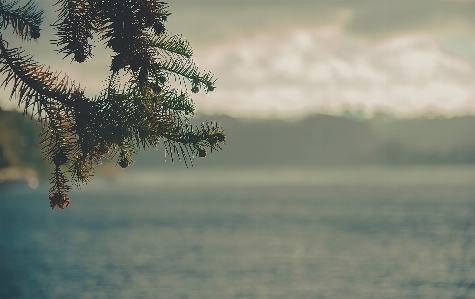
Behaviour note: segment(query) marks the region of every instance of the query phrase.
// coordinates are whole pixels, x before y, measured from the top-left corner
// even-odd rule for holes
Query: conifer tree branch
[[[89,1],[83,0],[58,0],[56,5],[60,4],[61,7],[59,11],[58,20],[52,25],[57,28],[57,33],[59,40],[52,41],[62,48],[57,51],[60,53],[65,53],[65,57],[70,55],[74,55],[74,60],[78,62],[84,62],[87,58],[92,56],[92,46],[89,40],[93,39],[93,21],[95,17],[94,8],[91,7]]]
[[[158,73],[165,72],[177,76],[185,78],[191,83],[192,87],[191,91],[195,93],[199,92],[199,88],[202,87],[204,88],[206,92],[212,92],[215,88],[214,86],[216,81],[211,73],[201,74],[198,69],[195,63],[190,59],[170,59],[166,61],[159,61],[151,65],[151,70]]]
[[[194,114],[194,103],[186,91],[177,91],[167,81],[173,76],[181,84],[187,81],[191,83],[191,91],[196,94],[202,87],[207,92],[214,90],[215,79],[211,73],[201,73],[191,58],[193,52],[188,42],[179,35],[167,36],[163,25],[170,13],[165,3],[155,0],[57,0],[60,7],[58,20],[54,25],[57,29],[59,52],[68,56],[72,54],[75,61],[82,62],[92,55],[90,43],[94,34],[98,34],[108,47],[115,51],[111,63],[111,73],[108,86],[100,95],[93,98],[85,98],[84,91],[65,75],[59,78],[60,74],[34,61],[19,48],[11,49],[0,33],[0,72],[4,77],[0,86],[11,86],[11,97],[17,97],[19,107],[24,104],[24,111],[36,114],[43,125],[43,159],[54,163],[49,194],[50,206],[63,209],[71,203],[67,192],[71,189],[70,182],[78,187],[88,182],[94,168],[106,157],[113,159],[118,155],[117,165],[124,168],[131,164],[131,158],[139,149],[163,143],[170,157],[176,156],[188,166],[196,156],[205,157],[207,147],[212,151],[221,149],[220,145],[225,143],[226,135],[218,123],[206,122],[198,126],[192,126],[186,117]],[[36,12],[36,7],[30,0],[23,10],[13,9],[17,2],[6,5],[0,0],[0,24],[5,28],[10,25],[25,39],[34,38],[34,26],[24,21],[38,17],[38,33],[41,14]],[[119,79],[121,69],[133,76],[120,88]],[[24,19],[19,21],[8,15],[12,12]]]
[[[71,116],[57,103],[48,105],[48,112],[49,116],[48,120],[44,121],[43,129],[42,133],[43,137],[41,144],[43,144],[43,160],[51,160],[54,164],[54,170],[50,179],[51,187],[49,191],[50,206],[53,208],[57,205],[61,210],[68,206],[70,202],[67,193],[71,188],[69,185],[69,181],[65,173],[62,168],[69,160],[73,150],[75,141],[74,135],[70,129]]]
[[[8,27],[9,25],[13,27],[15,33],[23,39],[37,39],[40,35],[40,27],[43,17],[43,10],[37,10],[37,5],[31,0],[30,0],[23,6],[17,8],[13,8],[18,4],[18,0],[8,3],[3,0],[0,0],[0,26],[4,29]]]
[[[30,57],[22,55],[24,52],[17,48],[9,49],[7,42],[3,40],[1,33],[0,36],[0,64],[2,64],[0,72],[6,76],[1,85],[6,87],[9,83],[13,83],[11,97],[17,94],[19,105],[25,103],[25,109],[32,104],[36,104],[40,110],[36,112],[41,113],[49,98],[63,104],[66,108],[69,102],[78,98],[83,97],[84,91],[74,85],[74,82],[69,79],[66,75],[59,79],[59,73],[51,71],[47,68],[36,63]]]
[[[162,106],[167,109],[181,113],[186,116],[194,114],[195,108],[194,104],[188,94],[183,92],[178,93],[178,91],[174,89],[164,90],[160,98]]]
[[[146,40],[146,43],[151,47],[155,48],[156,51],[162,51],[166,53],[171,53],[175,54],[189,58],[193,55],[193,51],[188,41],[184,39],[181,35],[177,35],[169,36],[164,33],[160,35],[151,34]]]

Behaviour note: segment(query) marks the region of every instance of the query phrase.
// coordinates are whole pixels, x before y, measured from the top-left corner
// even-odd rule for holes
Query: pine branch
[[[63,47],[57,51],[60,53],[65,53],[64,58],[70,55],[74,55],[73,59],[77,62],[84,62],[87,58],[92,56],[92,47],[89,40],[93,38],[93,21],[95,17],[94,8],[91,7],[89,1],[83,0],[59,0],[56,5],[61,4],[58,19],[53,25],[57,30],[57,34],[60,39],[51,41]]]
[[[40,37],[40,27],[43,17],[43,10],[37,10],[37,5],[32,0],[28,1],[25,5],[17,8],[13,8],[18,4],[18,0],[8,3],[3,0],[0,0],[0,26],[4,29],[8,27],[9,25],[13,27],[15,33],[23,39],[36,39]]]
[[[161,104],[164,108],[176,112],[181,113],[186,116],[194,114],[195,108],[194,104],[188,94],[183,92],[178,93],[178,91],[174,89],[169,90],[165,90],[160,96]]]
[[[146,43],[151,47],[155,48],[155,50],[160,52],[160,50],[166,54],[171,53],[175,54],[189,58],[193,55],[193,51],[188,41],[186,40],[180,35],[167,36],[166,34],[156,35],[153,34],[146,39]]]
[[[130,68],[130,70],[135,72],[142,68],[146,69],[152,60],[152,57],[148,47],[145,42],[146,32],[152,27],[156,34],[161,34],[164,30],[163,23],[169,14],[163,2],[152,0],[107,1],[102,1],[96,0],[94,7],[98,9],[99,20],[98,27],[101,28],[102,39],[106,44],[110,48],[117,54],[113,56],[111,67],[112,72],[117,72],[122,69]]]
[[[42,158],[44,160],[49,160],[53,162],[55,167],[54,171],[50,180],[51,186],[49,193],[50,205],[53,209],[57,205],[61,210],[70,205],[70,201],[67,193],[71,188],[69,185],[69,181],[61,167],[69,161],[75,141],[74,135],[70,129],[70,124],[71,120],[69,115],[57,104],[51,105],[51,107],[48,121],[44,124],[42,134],[44,137],[41,144],[44,144],[43,150],[44,154]]]
[[[178,143],[189,147],[192,152],[197,152],[198,156],[203,158],[207,155],[205,147],[209,147],[211,151],[216,150],[214,151],[221,150],[220,143],[225,143],[226,139],[226,135],[221,127],[215,122],[204,122],[198,127],[194,127],[186,121],[179,124],[178,128],[170,133],[164,134],[167,142]],[[172,153],[177,151],[173,149],[171,153]]]
[[[18,99],[18,106],[24,104],[25,110],[31,106],[36,105],[37,109],[36,113],[40,118],[45,107],[50,100],[54,100],[68,107],[68,103],[76,99],[83,97],[84,91],[74,85],[74,82],[64,75],[60,80],[59,73],[50,71],[49,68],[38,64],[29,57],[23,55],[23,51],[17,48],[9,49],[8,43],[4,41],[0,33],[0,62],[1,66],[0,71],[6,77],[0,86],[6,86],[11,83],[13,84],[10,98],[16,95]]]
[[[204,88],[206,92],[210,92],[215,89],[214,85],[216,81],[211,73],[201,74],[198,69],[195,63],[190,59],[171,59],[166,61],[159,61],[151,65],[151,71],[158,73],[165,72],[171,74],[175,76],[186,78],[192,85],[191,91],[195,93],[199,92],[200,87]]]
[[[163,110],[168,110],[170,113],[179,115],[190,116],[194,115],[195,106],[189,95],[183,91],[179,91],[161,82],[165,82],[166,78],[161,73],[152,75],[152,81],[142,82],[139,80],[131,80],[127,88],[125,88],[123,93],[127,95],[128,98],[133,99],[141,99],[142,103],[148,103],[148,105],[154,105]]]
[[[178,35],[166,36],[163,24],[170,14],[165,3],[155,0],[58,0],[59,9],[59,19],[54,25],[57,29],[59,52],[67,56],[74,55],[74,60],[82,62],[92,55],[90,42],[95,34],[99,34],[101,38],[115,53],[111,62],[111,73],[108,86],[99,96],[89,99],[84,96],[84,91],[65,75],[60,78],[60,74],[34,61],[19,48],[11,49],[0,33],[0,72],[4,77],[0,86],[12,86],[10,98],[17,97],[19,107],[24,105],[24,111],[36,114],[43,125],[43,159],[54,163],[49,196],[51,207],[65,208],[71,203],[67,193],[71,189],[70,181],[78,187],[89,181],[94,168],[105,157],[113,159],[118,155],[118,166],[125,168],[132,163],[131,157],[141,148],[155,146],[161,142],[165,145],[166,153],[183,161],[188,167],[195,157],[206,157],[206,147],[212,151],[221,149],[220,145],[225,143],[226,135],[218,123],[206,122],[198,126],[192,126],[186,117],[194,114],[194,104],[187,92],[175,90],[167,83],[170,77],[178,78],[180,84],[188,80],[192,86],[191,91],[195,93],[202,88],[207,92],[213,91],[215,80],[211,73],[200,73],[191,58],[193,52],[188,42]],[[36,29],[39,37],[39,26],[42,11],[38,13],[31,1],[19,9],[13,9],[17,2],[7,4],[0,0],[0,25],[4,28],[11,25],[23,39],[35,38]],[[133,76],[123,87],[119,85],[119,70],[124,70]]]

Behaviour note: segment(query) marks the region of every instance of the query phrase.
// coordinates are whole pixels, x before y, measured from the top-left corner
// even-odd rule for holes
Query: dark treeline
[[[475,117],[471,116],[448,118],[437,117],[431,118],[399,119],[388,115],[380,114],[373,118],[364,120],[353,118],[349,115],[343,116],[313,115],[298,121],[232,118],[225,116],[212,116],[226,127],[229,137],[224,151],[209,156],[204,159],[195,159],[195,165],[199,167],[236,166],[307,166],[353,164],[464,164],[475,163]],[[50,166],[48,162],[40,162],[39,138],[38,133],[41,127],[33,121],[17,112],[0,111],[0,167],[17,166],[28,166],[34,168],[41,173],[50,173]],[[170,156],[164,164],[163,146],[159,146],[159,152],[153,149],[138,153],[133,158],[135,162],[132,168],[151,167],[171,167]],[[174,169],[185,169],[185,164],[175,161]],[[198,115],[195,120],[198,123],[207,117]]]
[[[33,168],[42,175],[50,173],[48,162],[44,162],[40,161],[41,155],[40,147],[38,145],[41,141],[40,133],[41,129],[41,125],[37,125],[36,122],[28,117],[24,117],[21,113],[14,111],[5,111],[0,108],[0,169],[10,167],[22,167]]]

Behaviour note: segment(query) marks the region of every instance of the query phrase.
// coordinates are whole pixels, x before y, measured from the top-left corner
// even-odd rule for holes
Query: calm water
[[[35,190],[18,189],[0,190],[0,248],[1,298],[327,298],[475,298],[475,167],[389,168],[314,170],[267,170],[177,171],[170,174],[132,171],[115,180],[97,178],[93,184],[71,194],[73,205],[64,211],[48,209],[46,184]]]

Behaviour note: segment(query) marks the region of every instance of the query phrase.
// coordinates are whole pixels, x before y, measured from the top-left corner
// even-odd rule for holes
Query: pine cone
[[[50,206],[53,210],[55,206],[58,206],[59,208],[64,210],[64,208],[69,206],[70,204],[70,199],[68,195],[66,194],[56,193],[54,194],[49,196],[50,204]]]
[[[65,165],[63,164],[67,163],[68,159],[67,155],[62,151],[60,151],[54,155],[53,159],[52,159],[55,165],[58,166]]]
[[[198,156],[201,158],[205,158],[207,154],[206,150],[203,148],[198,148]]]

